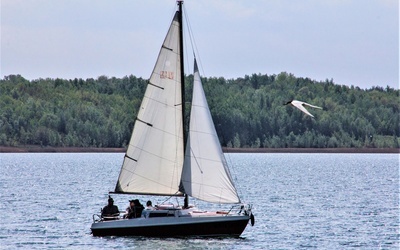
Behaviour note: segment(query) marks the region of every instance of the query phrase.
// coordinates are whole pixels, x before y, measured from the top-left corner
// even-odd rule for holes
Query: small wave
[[[27,222],[36,222],[51,221],[56,221],[60,220],[56,217],[49,217],[47,218],[32,218],[27,220]]]

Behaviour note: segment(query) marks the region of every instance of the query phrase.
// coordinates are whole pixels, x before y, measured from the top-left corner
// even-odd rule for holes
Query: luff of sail
[[[157,195],[175,195],[179,193],[178,187],[179,187],[184,155],[183,140],[181,86],[181,77],[179,37],[179,32],[178,11],[172,22],[161,49],[142,101],[127,150],[116,187],[115,192],[124,193],[146,194]]]
[[[194,75],[193,92],[189,133],[185,156],[185,160],[182,175],[182,183],[183,187],[182,191],[191,196],[206,201],[216,203],[239,203],[240,200],[231,178],[220,144],[202,86],[201,80],[196,61],[195,59]]]

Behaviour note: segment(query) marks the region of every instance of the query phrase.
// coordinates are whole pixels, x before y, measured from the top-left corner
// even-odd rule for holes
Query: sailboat
[[[118,216],[110,219],[94,215],[91,230],[94,236],[134,236],[167,237],[197,236],[202,237],[239,237],[249,223],[254,224],[254,218],[251,205],[242,203],[233,182],[212,119],[203,88],[196,60],[194,62],[194,78],[189,127],[186,123],[185,114],[185,101],[183,54],[182,1],[177,1],[178,9],[175,14],[159,53],[155,66],[148,83],[134,126],[132,134],[123,162],[114,193],[119,194],[128,194],[173,197],[184,197],[184,206],[165,204],[160,204],[156,209],[147,211],[146,216],[133,219],[125,219]],[[231,208],[227,211],[205,211],[189,204],[189,197],[216,204],[231,204]]]

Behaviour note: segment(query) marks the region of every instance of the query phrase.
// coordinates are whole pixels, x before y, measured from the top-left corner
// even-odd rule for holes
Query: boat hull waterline
[[[185,236],[208,237],[239,237],[246,227],[249,221],[250,217],[249,215],[233,215],[229,216],[186,217],[172,217],[150,218],[124,219],[109,221],[98,222],[92,224],[91,228],[93,236],[137,236],[160,237],[180,237]]]

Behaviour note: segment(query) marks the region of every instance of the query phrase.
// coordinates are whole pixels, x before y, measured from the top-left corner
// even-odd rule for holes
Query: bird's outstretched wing
[[[306,114],[312,117],[315,117],[302,105],[307,105],[307,106],[315,108],[322,109],[321,107],[315,106],[301,101],[293,100],[291,103],[292,105],[300,110]]]
[[[315,106],[307,103],[303,102],[303,105],[306,105],[310,107],[315,108],[322,109],[322,107]]]

